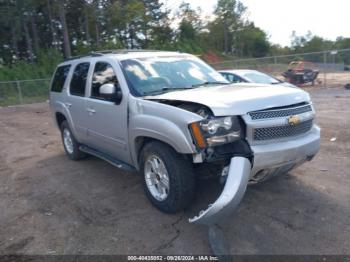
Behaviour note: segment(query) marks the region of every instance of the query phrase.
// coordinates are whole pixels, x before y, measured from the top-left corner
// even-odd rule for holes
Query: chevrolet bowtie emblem
[[[295,125],[299,124],[301,121],[301,120],[299,116],[290,116],[288,119],[288,124],[292,126]]]

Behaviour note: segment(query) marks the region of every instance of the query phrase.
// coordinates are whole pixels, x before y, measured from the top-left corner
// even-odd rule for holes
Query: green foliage
[[[243,16],[246,11],[246,7],[238,0],[219,0],[215,11],[216,19],[212,22],[214,26],[218,31],[217,38],[214,39],[215,42],[219,42],[223,43],[223,47],[222,51],[225,53],[230,53],[234,54],[234,50],[237,50],[239,45],[239,41],[236,36],[239,31],[241,30],[244,23]]]
[[[195,10],[191,8],[189,4],[183,3],[180,8],[177,14],[177,17],[180,21],[178,29],[177,34],[174,40],[174,46],[175,50],[190,53],[197,54],[199,55],[203,53],[204,46],[202,44],[202,37],[204,25],[202,22],[200,17],[201,11],[200,9]]]
[[[19,72],[12,70],[13,75],[9,76],[8,68],[22,68],[27,63],[36,63],[36,70],[30,74],[34,75],[45,75],[46,67],[40,68],[39,52],[46,52],[45,50],[55,49],[66,55],[78,55],[104,49],[134,48],[176,50],[197,54],[202,54],[211,51],[239,56],[263,56],[269,51],[269,44],[265,33],[243,19],[246,8],[239,0],[218,0],[214,21],[204,20],[200,9],[192,9],[189,3],[182,3],[177,13],[178,28],[172,28],[174,21],[169,15],[169,11],[165,10],[160,0],[82,0],[72,1],[64,0],[60,1],[54,0],[11,0],[7,2],[0,2],[0,8],[8,8],[9,17],[0,18],[0,45],[4,47],[0,51],[0,56],[6,68],[0,75],[6,79],[11,78],[22,78],[30,73],[25,68]],[[2,37],[10,30],[12,37]],[[247,30],[244,34],[239,32]],[[244,45],[244,50],[239,49]]]
[[[329,50],[333,50],[350,49],[350,38],[337,37],[336,41],[331,41],[318,36],[316,36],[309,32],[304,36],[299,36],[293,31],[292,38],[292,48],[288,50],[291,53],[305,53],[320,52]],[[341,52],[335,56],[335,57],[330,58],[335,62],[347,64],[350,64],[350,52]],[[318,62],[320,61],[320,54],[314,54],[316,55],[310,54],[312,55],[308,55],[308,60]]]
[[[9,0],[0,2],[1,15],[0,20],[0,80],[6,80],[40,78],[50,77],[57,63],[63,59],[63,52],[66,56],[86,54],[92,51],[135,48],[182,51],[199,55],[211,53],[216,53],[227,59],[236,58],[257,57],[319,51],[330,49],[350,48],[350,38],[340,38],[333,42],[314,35],[310,32],[304,36],[299,36],[294,32],[292,36],[292,47],[284,47],[271,44],[268,35],[261,29],[245,18],[247,9],[240,0],[218,0],[212,19],[204,19],[201,10],[191,8],[190,4],[184,2],[178,6],[172,6],[178,9],[176,17],[172,18],[164,7],[161,0],[78,0],[74,1],[64,0]],[[340,53],[336,59],[350,65],[350,55]]]
[[[61,53],[58,50],[51,49],[45,50],[40,51],[38,55],[35,63],[28,63],[27,61],[21,60],[14,62],[13,64],[3,65],[0,66],[0,77],[1,81],[25,80],[26,79],[35,79],[50,78],[54,70],[58,63],[62,61],[63,58]]]
[[[240,56],[245,57],[264,57],[269,53],[270,47],[266,33],[262,30],[254,25],[254,23],[249,23],[243,26],[241,30],[237,34],[236,38],[237,40],[237,49],[241,52]]]
[[[330,41],[318,36],[314,36],[310,31],[304,36],[298,36],[295,31],[294,33],[293,31],[291,39],[292,46],[292,50],[297,53],[308,52],[314,52],[328,50],[332,49],[334,44],[332,41]]]

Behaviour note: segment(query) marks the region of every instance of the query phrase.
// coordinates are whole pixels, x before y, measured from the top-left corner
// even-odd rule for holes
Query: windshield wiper
[[[216,81],[217,82],[213,81],[207,81],[199,84],[195,84],[191,86],[193,87],[197,87],[209,85],[227,85],[231,83]]]
[[[183,87],[179,88],[163,88],[159,90],[149,91],[151,92],[145,92],[144,95],[146,96],[151,95],[155,95],[162,94],[166,92],[177,91],[181,90],[192,89],[192,87]]]
[[[195,84],[190,87],[186,87],[170,88],[169,87],[160,89],[161,90],[156,90],[148,92],[146,92],[143,94],[144,96],[153,95],[157,95],[162,94],[166,92],[169,92],[183,90],[191,89],[202,86],[209,85],[227,85],[231,83],[222,82],[216,81],[218,82],[212,81],[213,82],[207,81],[209,82],[204,82],[199,84]]]

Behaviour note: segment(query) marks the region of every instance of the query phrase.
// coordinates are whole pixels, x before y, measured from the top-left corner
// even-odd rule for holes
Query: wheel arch
[[[60,112],[56,112],[55,114],[55,118],[57,126],[60,128],[60,127],[63,122],[63,121],[67,121],[67,119],[64,114],[63,114]]]
[[[135,167],[139,169],[138,157],[141,149],[145,142],[152,140],[160,141],[160,142],[164,143],[174,149],[176,153],[183,154],[191,154],[196,153],[196,148],[192,141],[191,136],[186,124],[180,123],[175,122],[165,118],[152,115],[139,114],[130,118],[129,127],[129,146],[131,157],[132,162]]]
[[[176,152],[180,154],[187,155],[185,154],[190,154],[193,152],[189,152],[183,153],[185,152],[179,152],[179,149],[174,146],[174,144],[168,140],[159,138],[157,135],[157,137],[149,135],[142,135],[135,137],[132,142],[131,151],[132,158],[134,165],[138,171],[139,169],[139,160],[140,154],[145,145],[152,142],[159,142],[168,146],[174,150]]]
[[[67,121],[72,133],[77,140],[78,138],[74,123],[68,110],[64,107],[60,107],[53,112],[54,119],[57,126],[59,130],[60,130],[62,122],[65,121]]]

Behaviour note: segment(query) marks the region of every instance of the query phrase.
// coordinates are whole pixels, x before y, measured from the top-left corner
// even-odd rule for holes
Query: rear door
[[[130,158],[127,141],[128,136],[127,123],[127,98],[124,93],[123,98],[120,104],[116,104],[103,98],[100,94],[100,87],[104,84],[113,84],[118,88],[120,88],[120,83],[117,74],[118,70],[121,74],[121,69],[116,67],[117,63],[109,63],[111,62],[101,60],[96,62],[93,69],[89,96],[86,101],[85,111],[88,131],[88,145],[100,151],[127,163],[129,162]]]
[[[90,64],[89,62],[82,62],[77,64],[76,63],[73,73],[68,89],[65,104],[68,109],[70,113],[76,134],[75,134],[78,141],[82,143],[86,142],[87,134],[87,129],[86,124],[84,120],[85,116],[85,104],[86,100],[85,96],[87,80]]]

